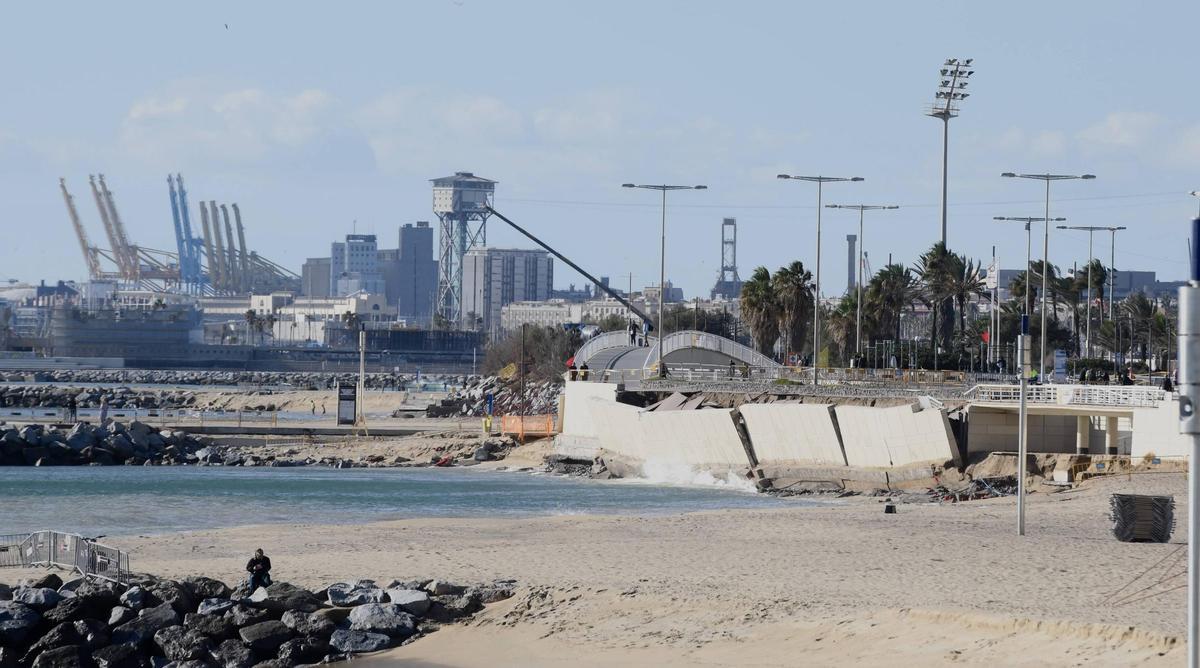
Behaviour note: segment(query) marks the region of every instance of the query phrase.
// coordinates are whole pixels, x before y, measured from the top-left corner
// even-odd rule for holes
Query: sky
[[[64,176],[94,244],[107,246],[87,185],[88,174],[104,173],[130,235],[141,246],[174,250],[166,175],[183,173],[192,200],[238,202],[252,249],[297,271],[306,257],[328,256],[331,241],[353,231],[379,234],[381,247],[395,247],[400,224],[433,218],[429,179],[467,170],[498,181],[494,206],[597,275],[637,287],[659,280],[659,194],[620,188],[624,182],[708,185],[667,197],[667,277],[689,297],[708,294],[720,267],[720,222],[737,218],[739,274],[815,259],[816,191],[811,184],[776,179],[778,173],[864,177],[864,182],[826,185],[824,203],[900,205],[898,210],[866,214],[865,247],[874,270],[891,258],[909,265],[940,236],[942,123],[926,116],[945,58],[974,58],[969,98],[950,125],[949,246],[988,264],[994,245],[1003,267],[1019,267],[1025,249],[1021,225],[993,222],[992,216],[1042,216],[1042,183],[1000,178],[1002,172],[1096,173],[1097,180],[1058,183],[1052,187],[1051,216],[1066,216],[1070,225],[1127,225],[1117,238],[1117,268],[1157,271],[1161,281],[1187,278],[1187,223],[1200,201],[1187,193],[1200,188],[1200,110],[1194,45],[1200,2],[1057,2],[564,2],[417,0],[403,2],[18,3],[7,6],[0,28],[5,100],[0,112],[0,280],[85,279],[85,267],[57,185]],[[823,216],[822,293],[837,294],[846,284],[846,234],[857,232],[857,214],[827,209]],[[1051,230],[1050,261],[1064,267],[1087,262],[1087,233]],[[529,248],[529,242],[495,220],[487,228],[490,245]],[[585,283],[559,262],[555,284]],[[1110,238],[1097,234],[1095,254],[1107,258]]]

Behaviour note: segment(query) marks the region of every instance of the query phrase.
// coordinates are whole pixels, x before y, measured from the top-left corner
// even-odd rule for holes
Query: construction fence
[[[26,534],[14,534],[0,535],[0,567],[58,567],[73,570],[85,576],[98,578],[122,584],[127,582],[130,574],[128,553],[94,541],[79,535],[47,530]]]

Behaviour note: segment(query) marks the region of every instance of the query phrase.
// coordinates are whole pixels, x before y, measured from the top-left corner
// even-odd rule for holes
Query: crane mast
[[[123,257],[126,267],[127,279],[136,282],[140,280],[139,271],[139,263],[136,250],[129,241],[123,224],[117,211],[111,191],[107,187],[104,176],[100,174],[98,178],[103,198],[107,205],[113,228],[119,248],[114,248],[114,253]]]
[[[101,278],[101,271],[98,258],[94,248],[90,244],[88,237],[79,217],[73,198],[69,193],[65,185],[65,179],[60,177],[60,188],[73,226],[88,268],[89,277],[94,280]]]
[[[237,202],[231,205],[233,210],[236,224],[239,246],[241,250],[240,261],[240,270],[244,285],[244,290],[249,291],[253,288],[251,275],[249,265],[249,254],[246,244],[244,230]]]
[[[92,191],[110,247],[114,261],[117,265],[119,275],[123,278],[127,278],[127,269],[117,236],[108,213],[108,209],[98,188],[94,175],[89,175],[89,181]]]

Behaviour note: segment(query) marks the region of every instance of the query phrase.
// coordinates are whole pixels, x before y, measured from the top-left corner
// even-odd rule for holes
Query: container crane
[[[99,264],[98,250],[90,244],[88,237],[80,219],[72,197],[65,186],[65,178],[60,178],[60,187],[73,227],[81,248],[88,270],[89,277],[93,280],[101,279],[103,275]]]
[[[119,242],[102,195],[96,183],[94,175],[89,175],[89,182],[101,219],[108,240],[113,262],[117,265],[118,273],[121,278],[128,278],[124,257],[119,249]]]
[[[240,270],[244,283],[244,289],[248,291],[252,289],[252,276],[250,272],[249,255],[245,239],[244,229],[240,214],[240,211],[237,203],[233,203],[231,207],[233,211],[236,223],[239,247],[241,248],[240,263]]]
[[[112,249],[115,254],[122,257],[125,267],[126,279],[136,282],[140,280],[140,265],[137,255],[137,250],[129,241],[123,224],[117,211],[112,193],[107,187],[104,176],[100,174],[98,178],[103,199],[107,206],[112,225],[117,241],[116,247]]]

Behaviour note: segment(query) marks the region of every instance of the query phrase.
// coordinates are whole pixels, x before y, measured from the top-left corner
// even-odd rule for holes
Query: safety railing
[[[767,356],[739,343],[721,336],[694,330],[684,330],[667,335],[662,341],[662,353],[663,357],[679,350],[697,348],[719,352],[754,367],[770,368],[779,367],[779,363]],[[657,362],[658,356],[658,349],[652,349],[647,359],[647,365]]]
[[[630,336],[627,330],[617,330],[599,334],[586,341],[574,355],[576,364],[580,365],[589,360],[600,351],[611,348],[624,347],[637,344],[630,341]],[[657,337],[651,336],[648,340],[653,343],[657,341]],[[640,341],[642,333],[638,332],[634,339]]]
[[[534,415],[530,416],[506,415],[501,417],[501,434],[510,435],[523,439],[527,436],[545,437],[558,433],[557,417],[553,415]]]
[[[53,566],[74,570],[82,575],[124,584],[128,581],[130,575],[128,554],[118,549],[98,543],[80,535],[46,530],[27,534],[14,534],[0,535],[0,567],[48,567]]]
[[[1168,394],[1159,388],[1144,386],[1051,385],[1029,385],[1027,389],[1026,403],[1046,405],[1132,407],[1153,407],[1166,398]],[[1020,399],[1020,388],[1016,385],[980,384],[970,389],[966,394],[967,398],[978,402],[1001,403],[1018,403]]]

